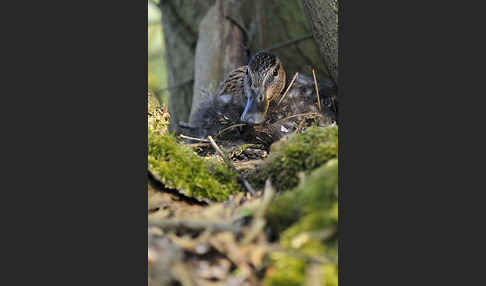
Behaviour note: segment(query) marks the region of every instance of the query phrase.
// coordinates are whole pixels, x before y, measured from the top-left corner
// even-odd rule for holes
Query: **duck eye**
[[[273,73],[273,76],[276,77],[278,76],[279,69],[277,68],[276,68]]]

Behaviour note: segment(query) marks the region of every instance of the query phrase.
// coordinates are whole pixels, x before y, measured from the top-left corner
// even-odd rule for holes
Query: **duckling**
[[[271,118],[273,122],[292,115],[308,113],[321,113],[325,124],[337,121],[338,109],[337,88],[333,81],[326,78],[321,79],[317,82],[319,93],[320,112],[318,106],[318,101],[313,77],[309,75],[299,73],[293,85],[278,106],[276,103],[271,105],[270,109],[272,114]]]
[[[309,75],[299,73],[291,87],[284,98],[271,102],[266,122],[263,126],[259,127],[261,133],[266,134],[266,140],[269,144],[289,135],[295,131],[304,129],[313,122],[317,122],[321,126],[337,122],[338,112],[337,87],[332,80],[325,78],[321,78],[318,84],[320,111],[318,107],[318,101],[313,77]],[[312,114],[311,113],[322,114],[318,117],[312,116],[295,116],[301,114]]]
[[[229,73],[219,86],[214,96],[210,96],[201,103],[189,124],[180,121],[179,125],[187,130],[190,135],[202,138],[217,134],[218,130],[225,125],[232,123],[247,123],[249,126],[264,123],[267,114],[270,102],[280,95],[285,86],[286,78],[286,74],[280,59],[274,55],[266,52],[259,52],[252,57],[247,65],[238,68]]]

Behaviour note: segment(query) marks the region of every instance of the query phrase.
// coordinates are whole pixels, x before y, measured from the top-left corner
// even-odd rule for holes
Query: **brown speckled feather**
[[[219,86],[215,95],[220,96],[224,94],[231,94],[239,97],[243,96],[243,85],[244,77],[246,72],[247,66],[242,66],[230,72]]]

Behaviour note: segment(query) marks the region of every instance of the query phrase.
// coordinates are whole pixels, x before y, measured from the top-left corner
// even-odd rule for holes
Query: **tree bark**
[[[179,133],[179,128],[177,124],[180,121],[188,121],[191,109],[193,92],[194,74],[194,58],[196,45],[198,37],[198,27],[201,20],[211,6],[214,4],[215,0],[208,0],[204,1],[194,0],[160,0],[159,7],[162,12],[162,26],[164,30],[164,34],[166,66],[169,91],[168,104],[171,117],[169,131]]]
[[[227,15],[237,13],[238,7],[240,0],[232,1],[228,1],[216,0],[216,3],[209,10],[199,25],[199,34],[195,54],[195,76],[194,89],[190,120],[198,108],[201,102],[208,96],[215,93],[220,82],[224,77],[227,74],[238,67],[246,64],[246,60],[244,56],[244,34],[240,27],[226,17],[233,19],[233,15]],[[232,7],[227,6],[232,3]],[[233,13],[230,11],[237,11]]]
[[[326,67],[321,59],[318,47],[312,36],[312,29],[304,11],[304,8],[301,0],[288,0],[284,1],[276,0],[254,1],[246,0],[242,7],[246,11],[243,14],[244,23],[248,30],[248,45],[252,54],[262,50],[268,50],[279,57],[282,61],[287,74],[287,78],[291,79],[295,72],[304,73],[312,75],[312,69],[315,69],[319,77],[328,77],[328,72]],[[288,43],[302,38],[302,40],[289,44]]]
[[[319,48],[320,53],[325,65],[328,67],[330,75],[337,84],[338,80],[338,0],[302,0],[305,12],[311,23],[313,35],[316,42]]]

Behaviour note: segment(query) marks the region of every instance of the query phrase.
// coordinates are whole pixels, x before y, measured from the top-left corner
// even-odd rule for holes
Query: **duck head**
[[[279,58],[267,52],[260,52],[253,56],[248,65],[246,71],[243,84],[246,103],[243,113],[241,115],[240,120],[251,125],[263,123],[267,114],[269,103],[279,95],[285,86],[286,74]]]

